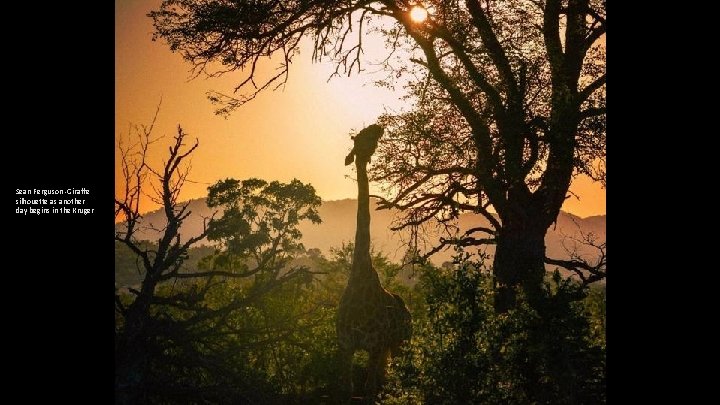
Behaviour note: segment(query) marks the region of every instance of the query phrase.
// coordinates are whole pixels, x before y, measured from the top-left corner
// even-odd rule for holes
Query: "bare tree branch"
[[[583,285],[587,285],[594,282],[602,280],[606,277],[606,242],[598,242],[598,237],[591,233],[581,233],[579,237],[565,236],[565,239],[573,242],[573,246],[569,247],[564,245],[569,258],[564,260],[548,258],[547,256],[544,263],[559,266],[571,271],[582,281]],[[597,252],[595,256],[594,260],[588,260],[579,252],[579,247],[590,248]]]

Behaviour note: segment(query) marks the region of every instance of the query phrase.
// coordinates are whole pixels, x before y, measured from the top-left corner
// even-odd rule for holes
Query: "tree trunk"
[[[495,310],[499,313],[504,313],[516,306],[518,289],[521,288],[532,306],[541,295],[544,272],[545,245],[544,240],[547,229],[540,218],[526,215],[522,218],[512,218],[503,220],[503,227],[498,234],[493,269],[497,285],[495,296]]]
[[[148,354],[146,350],[145,339],[145,330],[150,314],[150,296],[141,294],[128,309],[123,329],[117,337],[116,348],[116,371],[115,380],[116,404],[130,404],[137,403],[137,397],[143,383]]]

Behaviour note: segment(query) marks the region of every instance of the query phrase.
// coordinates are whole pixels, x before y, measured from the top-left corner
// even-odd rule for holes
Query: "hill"
[[[334,201],[325,201],[319,209],[319,213],[323,223],[319,225],[304,223],[300,226],[306,248],[318,248],[326,255],[332,247],[340,247],[342,243],[351,242],[354,238],[357,202],[354,198]],[[547,256],[563,259],[568,257],[566,249],[572,249],[574,245],[571,238],[578,238],[582,234],[592,233],[601,241],[605,241],[606,231],[606,215],[583,218],[561,211],[556,223],[549,230],[546,236]],[[375,211],[376,204],[371,200],[371,235],[374,249],[382,251],[393,261],[400,261],[406,249],[403,245],[403,240],[407,240],[407,234],[389,230],[396,212],[389,210]],[[210,217],[212,213],[205,203],[204,199],[189,200],[190,215],[181,228],[181,238],[186,239],[202,232],[204,219]],[[145,214],[144,218],[147,225],[138,234],[139,239],[155,240],[164,222],[164,214],[159,210]],[[460,216],[458,223],[461,229],[488,225],[487,220],[481,216],[466,213]],[[450,259],[453,251],[447,250],[436,254],[430,259],[438,265]],[[578,246],[578,251],[590,259],[595,252]],[[426,243],[437,242],[437,237],[428,236]],[[490,246],[487,253],[492,254],[494,249]]]

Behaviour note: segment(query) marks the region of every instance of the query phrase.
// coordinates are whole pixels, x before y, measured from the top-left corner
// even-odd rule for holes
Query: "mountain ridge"
[[[307,249],[317,248],[324,254],[328,254],[331,248],[338,248],[343,244],[354,240],[357,199],[348,198],[344,199],[324,201],[318,210],[322,221],[319,225],[303,222],[298,226],[303,235],[302,241]],[[559,259],[565,259],[569,257],[567,250],[572,250],[576,244],[573,240],[592,233],[600,243],[605,241],[606,214],[582,217],[562,211],[555,222],[548,230],[546,237],[547,256]],[[373,199],[371,203],[371,236],[373,248],[386,254],[391,261],[401,261],[407,249],[403,243],[408,237],[408,233],[390,231],[390,227],[395,217],[396,210],[376,210],[377,204]],[[190,214],[183,224],[180,232],[182,241],[202,231],[204,218],[210,217],[212,211],[205,203],[204,197],[187,201]],[[143,215],[145,226],[137,233],[138,239],[156,240],[164,222],[164,214],[162,210],[154,210]],[[489,225],[486,219],[479,215],[464,212],[458,219],[458,224],[461,230],[472,227]],[[439,264],[452,258],[452,248],[437,253],[430,258],[432,262]],[[592,259],[596,253],[584,246],[577,246],[577,252],[587,258]],[[439,235],[426,235],[427,242],[437,242]],[[487,253],[492,255],[495,246],[487,246]],[[430,244],[426,243],[420,250],[426,251],[430,248]],[[115,226],[122,226],[121,222]]]

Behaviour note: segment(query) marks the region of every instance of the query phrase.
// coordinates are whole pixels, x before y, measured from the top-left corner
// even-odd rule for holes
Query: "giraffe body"
[[[369,216],[369,187],[366,167],[377,146],[377,142],[384,132],[381,126],[371,125],[359,133],[354,139],[354,148],[346,158],[346,165],[355,161],[358,177],[358,203],[357,224],[351,275],[340,302],[336,326],[339,347],[341,367],[341,382],[347,399],[347,390],[352,391],[352,355],[359,350],[366,350],[369,356],[368,373],[365,389],[364,402],[372,403],[382,383],[388,358],[411,336],[411,316],[402,299],[397,295],[389,292],[381,286],[377,273],[372,266],[370,254]]]

